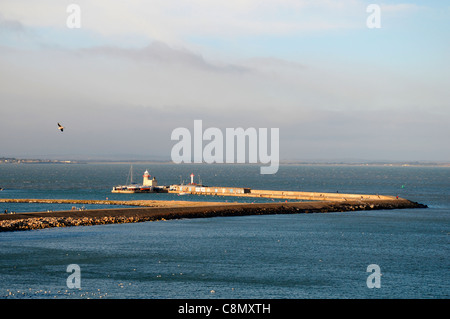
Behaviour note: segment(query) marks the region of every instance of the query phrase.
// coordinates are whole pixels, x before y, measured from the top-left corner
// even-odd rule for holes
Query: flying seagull
[[[62,133],[64,128],[62,125],[59,124],[61,123],[56,124],[58,125],[58,128]]]

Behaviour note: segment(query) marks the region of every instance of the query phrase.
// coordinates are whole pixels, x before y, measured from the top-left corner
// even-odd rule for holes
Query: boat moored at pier
[[[132,179],[133,171],[132,166],[130,169],[129,177],[130,183],[125,185],[121,185],[113,187],[111,193],[155,193],[168,192],[168,187],[162,186],[158,186],[157,181],[155,177],[152,178],[147,169],[144,173],[143,178],[143,182],[141,185],[134,183]]]

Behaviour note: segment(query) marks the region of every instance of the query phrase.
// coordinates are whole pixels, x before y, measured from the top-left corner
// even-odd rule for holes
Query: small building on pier
[[[186,185],[171,185],[169,189],[171,192],[186,193],[196,194],[215,195],[220,195],[241,194],[250,193],[250,188],[234,187],[221,187],[207,186],[199,184],[188,184]]]

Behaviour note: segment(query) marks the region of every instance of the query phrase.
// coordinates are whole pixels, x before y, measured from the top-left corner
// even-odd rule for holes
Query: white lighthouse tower
[[[157,187],[157,181],[155,177],[152,178],[154,179],[150,179],[151,175],[149,173],[147,169],[144,173],[143,178],[143,186]]]
[[[194,182],[194,176],[195,176],[192,172],[190,176],[191,178],[191,183],[193,186]]]

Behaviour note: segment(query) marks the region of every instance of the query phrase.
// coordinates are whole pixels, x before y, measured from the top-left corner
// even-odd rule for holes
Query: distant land
[[[86,163],[86,161],[64,160],[39,159],[31,159],[11,158],[7,158],[3,157],[1,158],[0,159],[0,164],[75,164]]]
[[[286,165],[325,165],[348,166],[406,166],[435,167],[450,167],[450,162],[430,161],[374,161],[352,160],[344,161],[340,160],[332,161],[321,160],[313,161],[287,160],[283,160],[279,164]],[[106,164],[129,164],[133,163],[138,164],[154,163],[167,164],[172,164],[173,162],[169,160],[166,161],[162,160],[136,160],[132,159],[112,160],[67,160],[45,159],[33,159],[9,157],[0,157],[0,164],[85,164],[89,163]]]

